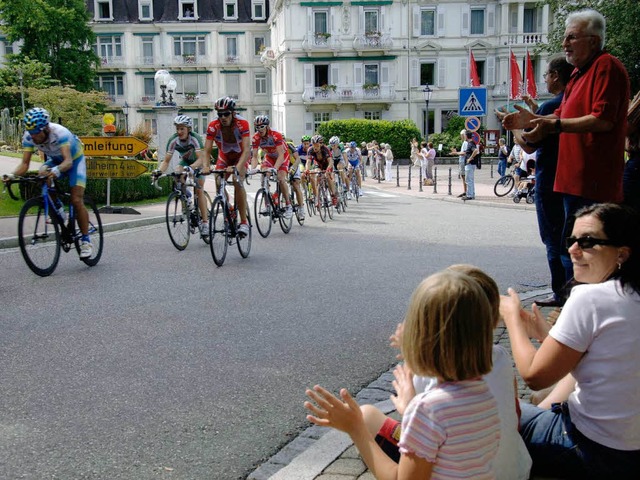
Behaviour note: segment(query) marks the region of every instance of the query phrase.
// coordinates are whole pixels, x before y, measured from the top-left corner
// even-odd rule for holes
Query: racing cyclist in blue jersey
[[[351,141],[348,147],[345,151],[345,155],[348,162],[348,172],[347,177],[350,181],[353,169],[355,168],[358,187],[358,196],[362,196],[362,192],[361,187],[362,181],[360,165],[361,159],[361,152],[357,145],[356,141]],[[349,189],[349,196],[351,195]]]
[[[341,178],[345,189],[349,193],[349,186],[348,179],[345,172],[345,164],[346,164],[343,145],[341,146],[339,137],[334,136],[329,139],[329,149],[331,153],[333,160],[334,166]],[[337,193],[341,195],[341,192]],[[350,194],[348,194],[348,195],[350,199]]]
[[[39,168],[39,175],[53,178],[68,177],[71,194],[71,203],[76,213],[77,222],[82,234],[79,258],[90,258],[93,252],[93,248],[88,233],[88,213],[84,204],[84,193],[86,185],[86,164],[83,147],[79,138],[62,125],[51,122],[49,112],[43,108],[36,107],[27,111],[23,120],[26,129],[22,141],[23,152],[22,163],[14,170],[13,175],[18,176],[24,175],[28,170],[33,153],[38,151],[46,155],[47,161]]]

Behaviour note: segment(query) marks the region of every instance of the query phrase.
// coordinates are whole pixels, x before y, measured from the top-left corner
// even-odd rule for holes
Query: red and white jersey
[[[218,148],[218,159],[227,162],[236,162],[240,157],[242,153],[242,139],[250,136],[250,126],[248,121],[242,117],[236,114],[233,123],[228,127],[223,127],[219,119],[213,120],[208,126],[206,136],[207,140],[213,140],[216,144]]]
[[[260,132],[255,133],[252,139],[252,151],[255,151],[260,148],[265,154],[265,160],[274,166],[278,158],[278,147],[281,146],[284,148],[284,163],[288,163],[290,160],[289,150],[286,145],[281,133],[268,128],[267,133],[264,137],[260,135]]]

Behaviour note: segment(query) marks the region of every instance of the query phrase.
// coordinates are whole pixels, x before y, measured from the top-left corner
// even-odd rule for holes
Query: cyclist
[[[193,168],[202,167],[205,161],[204,149],[204,144],[201,136],[192,130],[193,126],[193,121],[189,116],[183,115],[179,115],[174,118],[174,124],[177,132],[171,136],[167,143],[165,158],[157,170],[153,172],[157,177],[166,171],[175,152],[177,151],[180,157],[180,162],[176,169],[177,173],[183,172],[184,167],[189,167]],[[207,205],[204,193],[204,185],[205,181],[204,176],[198,175],[196,179],[196,190],[202,221],[200,229],[202,235],[207,236],[209,231]],[[192,209],[192,200],[189,196],[189,208]]]
[[[356,141],[351,141],[348,148],[346,149],[345,153],[348,163],[349,161],[347,178],[350,179],[353,170],[355,168],[358,187],[358,196],[362,196],[361,186],[362,182],[361,171],[360,167],[361,157],[361,152],[357,145]],[[351,198],[351,194],[349,189],[349,198]]]
[[[76,213],[76,217],[82,234],[79,258],[90,258],[93,252],[93,248],[88,233],[88,213],[84,204],[84,194],[86,183],[86,164],[82,144],[78,137],[62,125],[51,122],[49,112],[43,108],[36,107],[27,111],[23,120],[26,129],[22,142],[23,151],[22,162],[13,172],[13,176],[22,176],[27,172],[32,155],[36,150],[46,155],[47,161],[39,168],[39,174],[51,178],[69,177],[69,184],[71,192],[71,203]]]
[[[252,139],[252,149],[251,170],[256,169],[258,162],[258,152],[260,148],[266,154],[261,164],[261,169],[264,170],[274,168],[277,172],[277,177],[281,192],[285,198],[286,206],[284,216],[288,219],[292,217],[293,211],[289,195],[289,190],[287,181],[290,162],[289,150],[285,143],[282,134],[269,128],[270,121],[268,115],[257,115],[254,121],[254,127],[256,131]]]
[[[250,148],[250,129],[249,122],[235,112],[236,102],[232,97],[221,97],[216,102],[214,107],[217,113],[218,118],[209,123],[207,131],[204,149],[204,159],[210,159],[214,141],[218,148],[218,157],[215,165],[217,170],[235,166],[238,171],[239,179],[234,179],[234,194],[242,223],[238,226],[238,233],[242,235],[249,235],[249,226],[247,218],[247,205],[246,192],[242,185],[246,174],[246,168],[249,160]],[[203,165],[203,173],[207,174],[209,170],[209,161]]]
[[[346,176],[344,168],[346,163],[344,152],[344,148],[341,146],[340,139],[338,136],[331,137],[329,142],[330,148],[329,148],[332,155],[333,161],[334,166],[341,178],[344,186],[346,186],[348,192],[349,185],[348,180]]]
[[[314,135],[311,139],[311,144],[312,144],[307,153],[307,169],[310,169],[314,164],[317,169],[328,172],[329,181],[327,182],[332,198],[332,203],[335,207],[337,204],[337,198],[334,185],[332,172],[333,168],[333,158],[330,151],[324,144],[324,138],[320,135]],[[318,192],[317,178],[312,174],[311,179],[313,191],[317,202],[316,205],[320,209],[320,202]]]
[[[300,219],[305,219],[304,206],[304,199],[301,187],[301,160],[297,148],[292,141],[285,138],[286,145],[288,149],[290,157],[290,163],[292,158],[294,159],[289,168],[289,178],[292,189],[293,188],[297,198],[298,210],[298,215]]]

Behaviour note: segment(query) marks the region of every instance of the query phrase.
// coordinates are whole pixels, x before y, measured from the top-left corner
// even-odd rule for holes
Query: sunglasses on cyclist
[[[265,130],[267,127],[267,125],[259,125],[261,126],[257,126],[256,129],[261,130]]]
[[[229,116],[233,113],[230,111],[222,111],[217,113],[218,117],[220,117],[220,118]]]
[[[589,236],[579,237],[571,236],[566,238],[566,248],[568,249],[575,243],[577,243],[579,248],[582,250],[594,248],[597,245],[616,245],[612,240],[594,238]]]

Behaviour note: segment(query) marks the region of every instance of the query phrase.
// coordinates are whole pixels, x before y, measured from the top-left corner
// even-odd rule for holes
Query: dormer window
[[[224,20],[237,20],[238,16],[237,0],[224,0]]]
[[[138,0],[139,20],[142,21],[153,21],[153,0]]]
[[[195,20],[198,18],[197,11],[197,3],[193,0],[179,0],[179,20]]]
[[[94,0],[95,20],[98,21],[113,21],[113,7],[112,0]]]
[[[265,4],[265,0],[252,0],[252,20],[264,20],[266,17]]]

